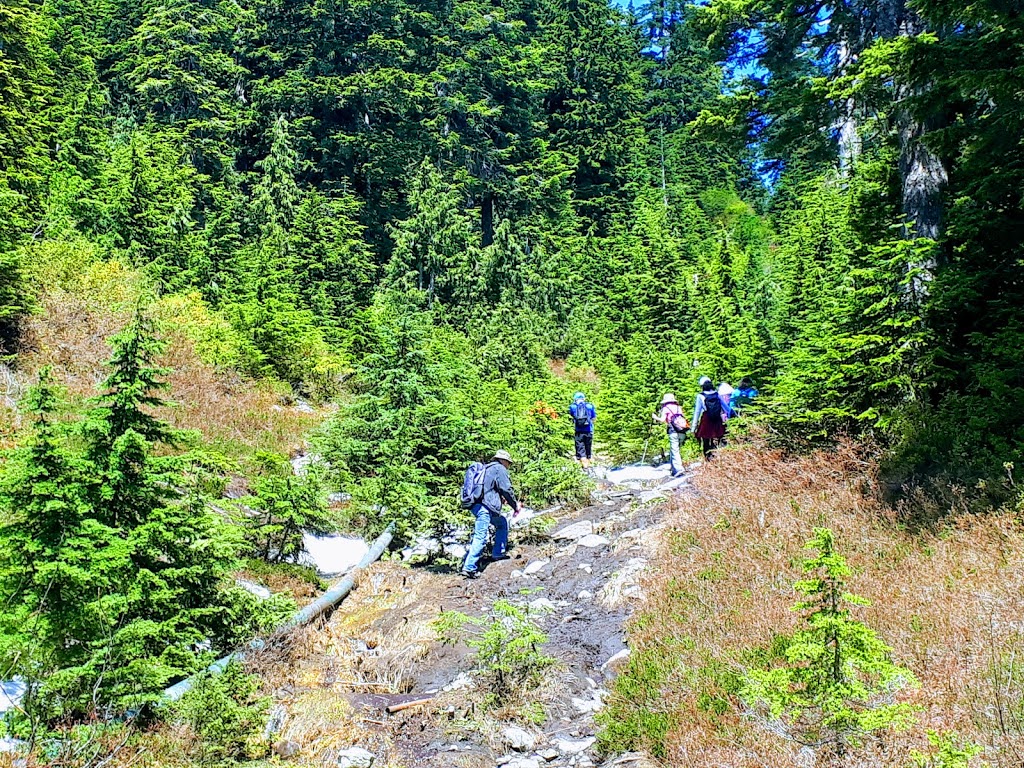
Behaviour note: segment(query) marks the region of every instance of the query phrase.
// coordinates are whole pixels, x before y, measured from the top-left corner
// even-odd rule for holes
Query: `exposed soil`
[[[323,626],[310,628],[263,658],[263,673],[277,688],[275,697],[287,711],[279,738],[295,742],[306,762],[322,764],[345,745],[359,744],[398,766],[493,766],[514,756],[502,736],[504,726],[516,722],[537,737],[536,746],[513,757],[556,767],[592,765],[593,748],[574,755],[551,748],[556,739],[584,739],[595,735],[594,715],[615,671],[607,661],[626,649],[625,628],[633,603],[642,596],[639,583],[665,503],[634,483],[632,488],[606,486],[595,494],[595,505],[559,518],[552,532],[557,536],[567,525],[589,520],[597,537],[579,541],[553,539],[541,544],[520,543],[521,535],[513,530],[509,560],[483,564],[481,578],[470,582],[457,574],[457,563],[412,567],[386,561],[373,566],[341,608]],[[503,598],[517,604],[535,603],[531,612],[549,639],[541,650],[559,661],[547,681],[530,699],[542,704],[544,714],[525,717],[509,708],[485,711],[479,706],[485,692],[472,684],[473,654],[466,646],[440,644],[431,623],[443,611],[458,611],[474,616],[487,615],[495,600]],[[347,703],[350,721],[344,735],[308,744],[309,700],[321,704],[327,693]],[[389,715],[386,708],[431,698],[428,702]],[[529,576],[522,572],[539,561],[545,564]]]

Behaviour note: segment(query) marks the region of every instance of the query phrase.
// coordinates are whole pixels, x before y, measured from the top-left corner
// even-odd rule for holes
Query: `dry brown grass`
[[[800,619],[791,609],[797,598],[792,586],[814,526],[826,525],[836,532],[839,548],[855,571],[849,587],[872,602],[856,614],[893,647],[894,659],[912,669],[921,686],[902,695],[918,708],[919,725],[905,734],[885,734],[847,764],[906,766],[911,748],[926,748],[926,730],[954,730],[987,747],[985,757],[994,766],[1019,766],[1024,755],[1024,735],[1019,731],[1022,669],[1007,667],[1009,660],[1024,651],[1024,530],[1015,516],[1005,513],[960,518],[941,532],[910,535],[896,526],[892,512],[863,493],[873,482],[873,466],[848,445],[837,451],[797,459],[755,449],[730,451],[696,475],[693,495],[674,500],[656,569],[648,576],[646,605],[631,629],[634,653],[653,650],[676,661],[662,693],[671,724],[665,744],[669,764],[683,766],[790,766],[804,762],[795,746],[743,717],[736,699],[708,669],[741,671],[750,649],[767,647],[776,633],[790,633]],[[729,703],[724,713],[716,714],[709,700]]]
[[[168,379],[171,386],[168,396],[173,403],[160,414],[179,428],[200,430],[211,444],[230,455],[242,453],[246,448],[292,453],[303,449],[303,435],[324,418],[322,413],[304,413],[294,408],[282,406],[282,390],[243,377],[231,370],[221,370],[201,360],[191,339],[169,317],[161,325],[161,334],[169,344],[159,364],[171,369]],[[32,378],[43,366],[51,366],[55,376],[76,399],[94,397],[105,375],[104,362],[111,356],[107,340],[130,322],[131,310],[62,291],[53,291],[40,298],[40,310],[25,322],[18,364],[23,378]]]
[[[344,604],[329,620],[289,632],[274,639],[262,653],[250,657],[247,667],[260,674],[264,688],[286,712],[283,729],[277,738],[295,742],[301,749],[292,762],[299,765],[325,765],[341,749],[354,745],[364,746],[383,757],[393,753],[390,727],[384,728],[384,713],[364,710],[352,703],[363,694],[401,694],[410,692],[415,668],[432,648],[435,636],[430,624],[437,612],[435,585],[429,574],[416,573],[391,563],[379,563],[368,569]]]

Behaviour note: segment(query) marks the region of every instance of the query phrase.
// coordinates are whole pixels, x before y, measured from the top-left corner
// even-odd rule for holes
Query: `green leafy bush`
[[[259,758],[267,754],[269,746],[263,735],[271,699],[259,693],[259,677],[246,673],[240,662],[233,660],[219,674],[203,673],[197,677],[192,687],[173,708],[173,716],[188,726],[197,738],[191,748],[202,764],[216,764],[230,761]]]
[[[493,605],[489,614],[481,617],[472,617],[456,611],[444,611],[433,624],[441,642],[450,644],[464,642],[475,651],[476,671],[487,692],[487,702],[496,707],[516,704],[528,698],[530,693],[540,685],[546,671],[556,663],[555,659],[541,652],[540,648],[548,639],[537,623],[529,608],[518,606],[506,600],[498,600]]]

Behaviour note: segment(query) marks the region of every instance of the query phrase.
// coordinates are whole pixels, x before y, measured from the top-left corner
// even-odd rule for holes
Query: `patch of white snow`
[[[337,535],[317,536],[308,533],[303,535],[303,552],[299,557],[299,563],[315,567],[320,575],[326,577],[336,576],[349,570],[360,562],[369,550],[368,544],[361,539]]]

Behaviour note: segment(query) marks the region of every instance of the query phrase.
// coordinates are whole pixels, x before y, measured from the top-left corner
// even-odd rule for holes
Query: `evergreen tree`
[[[193,670],[199,660],[194,648],[200,640],[218,640],[219,616],[229,600],[220,585],[235,562],[237,544],[200,489],[210,486],[199,458],[157,452],[183,436],[147,411],[160,406],[161,372],[152,362],[160,347],[141,316],[113,340],[114,353],[104,392],[94,403],[83,424],[85,455],[75,455],[72,440],[54,418],[56,404],[52,388],[45,379],[27,403],[35,418],[34,435],[5,471],[2,502],[11,517],[2,534],[8,546],[0,581],[18,624],[4,623],[2,647],[18,672],[33,682],[30,716],[47,720],[86,714],[95,708],[138,706],[153,699],[172,678]]]
[[[844,558],[836,553],[833,532],[819,527],[805,548],[817,551],[817,555],[804,561],[802,570],[812,576],[793,585],[808,598],[794,606],[794,610],[805,612],[806,626],[787,638],[784,665],[750,671],[740,696],[754,707],[763,708],[770,718],[781,720],[792,739],[820,750],[827,759],[843,758],[850,748],[859,746],[869,733],[891,728],[907,727],[913,720],[910,704],[891,702],[893,692],[917,683],[910,671],[890,661],[891,649],[868,627],[851,617],[849,606],[866,606],[866,600],[845,591],[845,582],[851,571]]]
[[[458,187],[448,182],[425,160],[414,177],[409,194],[410,216],[396,225],[394,230],[395,250],[387,271],[390,285],[426,292],[428,308],[437,300],[446,305],[458,300],[466,302],[476,295],[478,279],[478,252],[470,221],[462,206],[462,196]]]
[[[304,533],[323,534],[330,532],[332,522],[329,517],[322,469],[316,466],[308,467],[303,475],[295,475],[285,457],[263,454],[256,457],[259,463],[258,472],[253,479],[252,494],[242,501],[251,511],[246,522],[247,536],[256,555],[270,562],[291,562],[303,551],[303,537]]]

